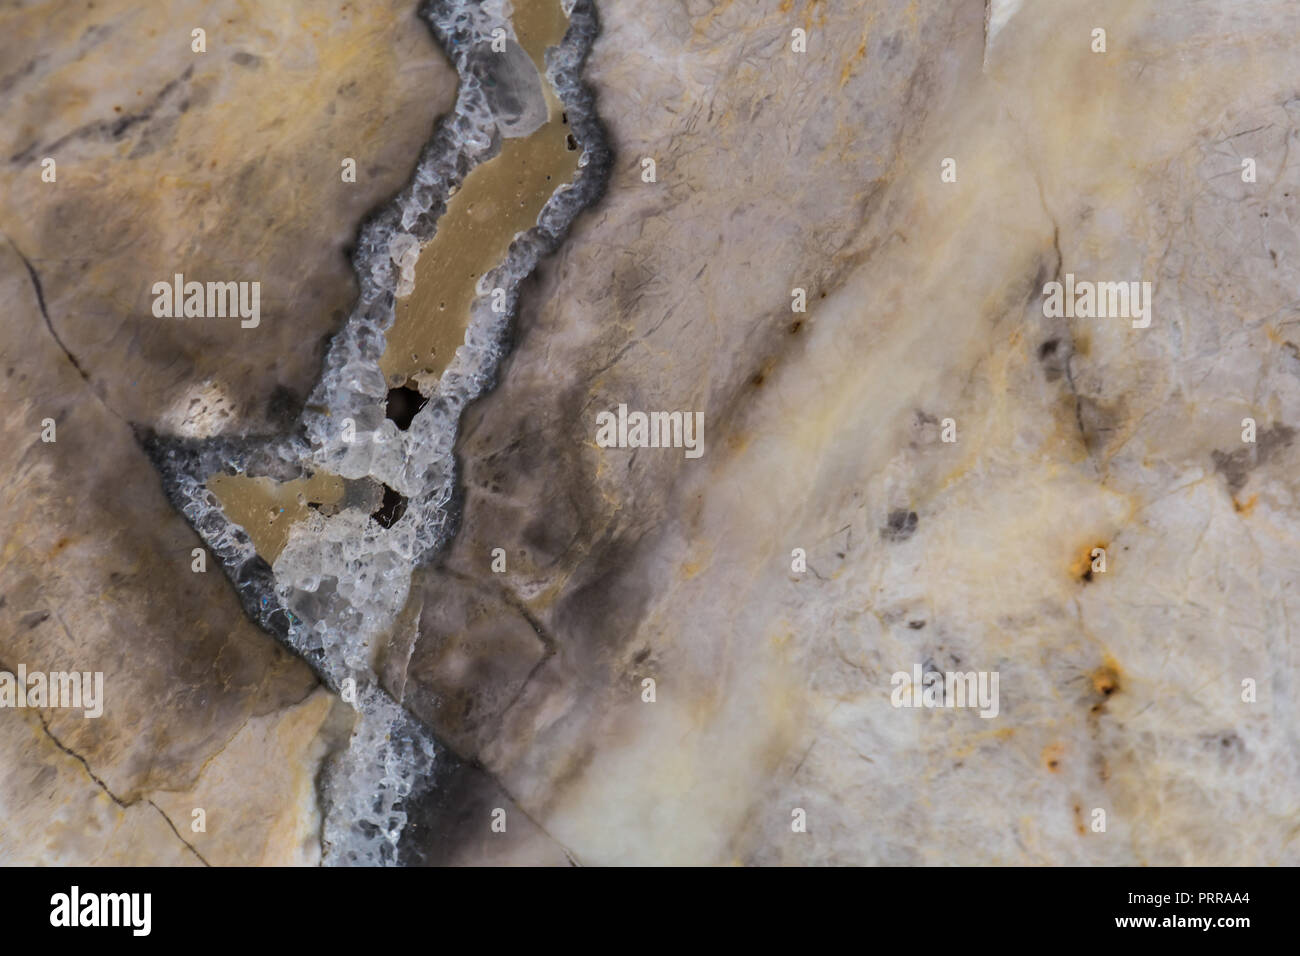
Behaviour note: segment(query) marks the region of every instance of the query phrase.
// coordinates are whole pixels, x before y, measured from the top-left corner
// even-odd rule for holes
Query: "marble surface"
[[[438,757],[405,805],[396,861],[409,864],[1290,864],[1300,863],[1300,712],[1297,707],[1296,429],[1300,420],[1296,131],[1300,10],[1286,0],[1072,0],[596,2],[601,28],[584,70],[614,158],[606,191],[519,288],[512,349],[455,434],[454,538],[403,573],[410,586],[368,624],[366,657],[381,690],[435,741]],[[287,430],[320,374],[323,344],[351,310],[358,289],[343,253],[366,213],[406,184],[457,80],[408,3],[356,9],[281,5],[259,17],[232,6],[230,34],[195,63],[188,31],[215,14],[179,3],[146,27],[122,6],[0,13],[7,163],[32,184],[0,196],[0,392],[8,456],[0,462],[0,663],[104,669],[113,703],[98,722],[55,711],[0,709],[0,860],[18,862],[317,864],[331,799],[320,773],[360,738],[339,689],[249,620],[221,570],[189,571],[197,536],[167,501],[138,431],[195,439]],[[181,328],[150,317],[146,283],[169,277],[179,248],[186,271],[256,268],[267,302],[259,330]],[[619,408],[704,413],[704,455],[598,444],[596,415]],[[997,673],[998,711],[893,706],[891,678],[914,670]],[[1065,280],[1151,283],[1150,318],[1049,316],[1044,287]],[[149,29],[177,48],[150,58],[123,53]],[[338,153],[372,172],[342,190]],[[44,153],[60,156],[57,187],[38,180]],[[58,420],[58,443],[39,442],[44,417]],[[198,806],[209,809],[205,834],[187,825]]]
[[[0,805],[0,860],[29,863],[300,863],[320,860],[317,775],[324,751],[338,740],[323,731],[323,713],[340,706],[311,672],[247,619],[218,567],[193,573],[191,551],[203,543],[170,504],[136,437],[142,427],[189,434],[265,430],[291,418],[318,372],[325,339],[339,327],[357,291],[346,253],[361,217],[404,184],[435,119],[452,103],[456,76],[408,2],[326,10],[314,4],[175,3],[157,7],[102,2],[33,4],[0,11],[0,125],[7,186],[0,194],[0,277],[5,321],[0,324],[0,423],[8,453],[0,460],[0,666],[104,671],[107,701],[103,718],[88,721],[59,710],[0,710],[4,753]],[[180,269],[202,279],[249,279],[263,282],[263,319],[256,330],[198,319],[182,325],[152,317],[150,285]],[[191,29],[207,26],[206,54],[191,52]],[[357,159],[357,182],[341,182],[341,160]],[[57,421],[57,442],[39,440],[46,417]],[[42,182],[41,158],[55,158],[55,182]],[[207,831],[192,830],[194,808],[207,810]]]
[[[608,4],[590,69],[619,159],[608,196],[542,274],[499,388],[468,414],[460,444],[466,490],[462,530],[441,566],[416,575],[425,611],[406,675],[406,699],[462,751],[478,757],[579,861],[596,863],[1225,864],[1297,862],[1294,447],[1298,367],[1289,340],[1295,278],[1294,7],[1284,4],[1031,4],[1012,12],[987,45],[983,3],[828,6],[698,4],[682,18],[642,5]],[[704,410],[710,437],[705,456],[596,447],[594,415],[625,401],[631,408]],[[1067,272],[1099,280],[1153,282],[1153,321],[1045,318],[1042,286]],[[890,675],[913,668],[1000,673],[1000,714],[892,708]],[[468,624],[445,596],[458,589],[495,624]],[[806,56],[788,50],[793,25],[809,29]],[[507,573],[489,575],[493,547],[512,556]],[[1108,551],[1106,572],[1085,576],[1097,545]],[[792,288],[807,289],[807,315],[791,313]],[[642,182],[641,157],[655,157],[660,181]],[[1242,445],[1243,417],[1270,436]],[[1257,159],[1257,182],[1241,182],[1241,157]],[[1091,52],[1095,26],[1107,28],[1107,52]],[[791,572],[793,548],[806,550],[808,572]],[[942,160],[956,158],[957,182],[942,182]],[[806,810],[807,833],[791,832],[794,809]],[[942,442],[943,419],[954,418],[957,442]],[[1257,682],[1257,701],[1242,702],[1243,679]],[[644,678],[656,679],[656,702],[642,701]]]

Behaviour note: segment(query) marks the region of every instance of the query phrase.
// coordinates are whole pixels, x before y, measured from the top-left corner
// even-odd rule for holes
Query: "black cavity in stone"
[[[406,386],[402,386],[389,390],[386,401],[386,417],[395,423],[399,429],[404,431],[408,429],[413,419],[428,400],[416,390]]]
[[[407,507],[407,498],[385,484],[383,497],[381,505],[371,516],[385,529],[390,528],[401,518]]]

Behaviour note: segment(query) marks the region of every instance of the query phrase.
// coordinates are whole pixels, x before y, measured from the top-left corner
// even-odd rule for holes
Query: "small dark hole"
[[[1041,361],[1054,355],[1059,345],[1059,339],[1053,338],[1042,343],[1038,349],[1038,356]]]
[[[406,386],[389,389],[386,402],[386,417],[395,423],[399,429],[404,431],[408,429],[415,416],[426,403],[427,399],[416,390]]]
[[[401,518],[406,509],[407,498],[385,484],[383,497],[381,505],[371,516],[385,529],[390,528]]]
[[[578,146],[575,137],[571,134],[566,135],[566,145],[569,151],[577,150]]]

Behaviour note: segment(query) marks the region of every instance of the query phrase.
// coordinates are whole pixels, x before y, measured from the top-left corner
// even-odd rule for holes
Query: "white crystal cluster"
[[[349,746],[327,767],[324,785],[332,800],[324,822],[323,857],[331,865],[390,865],[397,862],[397,845],[408,818],[401,806],[416,786],[432,772],[437,754],[432,740],[392,698],[376,689],[369,689],[358,702],[359,714]]]

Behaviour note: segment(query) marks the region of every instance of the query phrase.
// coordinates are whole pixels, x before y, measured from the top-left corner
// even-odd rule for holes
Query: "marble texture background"
[[[1296,409],[1294,167],[1297,10],[1285,3],[1038,3],[1004,11],[990,42],[982,3],[771,4],[606,5],[590,72],[620,160],[609,195],[541,275],[500,387],[468,415],[461,444],[466,488],[463,529],[441,568],[426,571],[405,699],[463,752],[479,758],[578,861],[595,863],[1198,864],[1297,863],[1297,769],[1294,423]],[[696,462],[674,452],[596,448],[594,415],[623,401],[632,408],[704,410],[708,452]],[[1154,282],[1154,322],[1142,331],[1123,319],[1046,320],[1042,284],[1068,271],[1082,278]],[[889,675],[913,668],[999,671],[1001,714],[893,709]],[[1085,580],[1085,555],[1105,546],[1108,570]],[[487,574],[491,547],[512,555],[506,575]],[[808,289],[808,315],[790,313],[793,287]],[[1259,444],[1241,444],[1244,416],[1259,420]],[[808,29],[808,54],[790,52],[792,27]],[[641,182],[640,157],[656,158],[659,182]],[[791,573],[791,549],[807,550],[810,572]],[[1258,182],[1240,181],[1244,156],[1258,160]],[[956,419],[958,442],[940,442],[939,422]],[[939,181],[944,157],[957,159],[957,183]],[[1107,52],[1091,52],[1091,29],[1107,29]],[[791,832],[792,809],[807,810],[808,833]],[[1258,702],[1241,701],[1242,679],[1257,681]],[[643,678],[657,680],[657,702],[641,701]],[[1107,832],[1092,832],[1093,809],[1106,810]],[[895,534],[890,515],[916,513]]]
[[[0,666],[104,671],[107,700],[104,717],[90,721],[64,711],[0,710],[0,861],[12,863],[249,864],[314,863],[320,859],[317,772],[347,724],[313,674],[246,618],[219,568],[192,574],[190,552],[202,543],[170,505],[133,431],[141,426],[177,434],[260,432],[292,418],[319,371],[324,342],[344,320],[357,291],[346,253],[362,217],[404,185],[436,118],[454,99],[455,75],[410,3],[313,4],[56,2],[13,5],[0,12],[0,156],[7,186],[0,192],[0,432],[8,452],[0,462]],[[238,319],[177,323],[152,317],[150,287],[177,270],[199,279],[261,281],[263,318],[258,329],[239,329]],[[357,183],[341,183],[341,160],[357,159]],[[57,443],[40,442],[41,420],[57,420]],[[191,29],[207,30],[207,53],[191,52]],[[57,160],[57,182],[42,183],[40,159]],[[207,832],[190,829],[194,807],[207,810]]]
[[[1295,429],[1300,416],[1295,160],[1300,10],[1287,1],[994,2],[600,2],[603,31],[587,68],[618,159],[609,191],[525,288],[514,353],[461,425],[462,530],[440,562],[421,570],[381,659],[386,684],[457,756],[410,826],[405,862],[788,864],[1292,864],[1299,863],[1297,665]],[[310,863],[319,858],[316,771],[346,719],[307,669],[244,619],[223,578],[188,573],[193,534],[167,506],[129,426],[184,430],[176,403],[216,379],[231,411],[203,428],[254,433],[276,424],[318,371],[320,352],[300,346],[332,331],[354,294],[342,250],[363,213],[402,184],[454,79],[406,3],[342,12],[289,5],[269,23],[231,9],[240,34],[187,75],[192,9],[176,4],[163,25],[132,26],[130,7],[9,11],[0,71],[9,173],[32,182],[0,197],[1,426],[11,454],[0,462],[0,666],[99,662],[122,705],[100,721],[0,710],[0,857],[9,862]],[[266,285],[262,337],[164,332],[148,314],[147,283],[168,276],[177,247],[215,263],[255,262]],[[914,666],[1000,672],[1000,715],[892,708],[889,675]],[[706,455],[596,447],[595,413],[616,407],[704,411]],[[1153,323],[1043,317],[1042,284],[1068,272],[1089,279],[1154,283]],[[153,111],[115,135],[114,92],[144,89]],[[223,824],[192,836],[186,815],[204,800],[226,811]],[[38,159],[62,139],[58,191],[40,189]],[[175,54],[139,57],[143,29],[174,36]],[[340,192],[338,153],[376,172]],[[1083,575],[1093,546],[1108,552],[1105,574]],[[59,443],[39,444],[39,420],[59,419]],[[506,836],[487,829],[497,806],[513,820]],[[1242,445],[1245,416],[1259,421],[1260,441]],[[793,287],[807,289],[808,313],[791,313]],[[1241,182],[1241,158],[1257,160],[1258,182]],[[808,833],[791,832],[791,809],[807,811]],[[807,30],[807,53],[790,51],[793,28]],[[958,442],[940,441],[941,419],[955,419]],[[1093,28],[1107,29],[1107,52],[1090,51]],[[492,549],[507,550],[507,572],[491,573]],[[642,157],[656,159],[657,183],[642,181]],[[791,571],[792,549],[807,551],[808,572]],[[957,182],[939,180],[946,157],[957,160]]]

